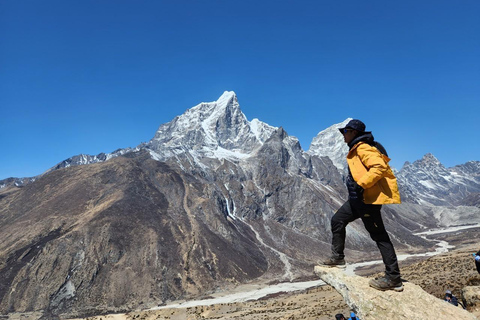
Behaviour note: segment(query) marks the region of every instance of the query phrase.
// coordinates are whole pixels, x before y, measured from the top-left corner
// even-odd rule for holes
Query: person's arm
[[[367,169],[367,173],[360,178],[356,183],[364,189],[370,188],[382,178],[384,174],[388,169],[388,165],[385,161],[381,153],[375,148],[367,144],[363,143],[357,147],[357,153],[366,169]]]

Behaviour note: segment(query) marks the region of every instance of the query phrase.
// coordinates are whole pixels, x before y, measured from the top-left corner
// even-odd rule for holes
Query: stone
[[[432,319],[454,319],[458,320],[465,319],[477,319],[474,315],[463,309],[452,305],[429,294],[417,285],[408,282],[404,282],[404,288],[403,292],[388,291],[381,291],[371,288],[368,283],[370,279],[358,276],[348,276],[344,271],[337,268],[330,268],[319,266],[315,266],[314,273],[329,285],[335,288],[343,297],[348,306],[353,309],[360,319],[365,320],[404,319],[421,319],[425,320]]]
[[[480,314],[480,286],[467,286],[462,289],[462,296],[465,301],[466,305],[466,307],[474,313],[476,314]]]

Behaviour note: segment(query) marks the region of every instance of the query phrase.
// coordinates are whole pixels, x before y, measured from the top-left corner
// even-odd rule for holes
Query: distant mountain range
[[[344,183],[346,146],[337,128],[345,125],[348,119],[321,132],[313,140],[309,150],[304,152],[296,138],[288,135],[283,128],[273,127],[256,119],[249,121],[241,111],[235,92],[225,92],[217,101],[199,104],[159,128],[152,140],[139,146],[96,155],[78,155],[63,161],[38,177],[20,179],[12,178],[0,181],[0,274],[4,280],[0,284],[0,312],[44,310],[45,314],[76,316],[151,307],[173,299],[198,297],[218,289],[249,281],[282,281],[310,275],[314,264],[330,251],[330,218],[347,197]],[[480,163],[475,161],[447,169],[428,153],[423,159],[407,164],[397,173],[403,201],[402,205],[384,206],[384,218],[397,250],[430,248],[430,244],[411,232],[435,227],[474,223],[480,223]],[[376,257],[377,251],[361,223],[355,222],[349,228],[347,239],[348,258],[354,260]]]

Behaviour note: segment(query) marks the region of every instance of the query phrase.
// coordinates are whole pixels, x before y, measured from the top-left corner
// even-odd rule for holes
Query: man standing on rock
[[[332,256],[321,264],[325,266],[334,267],[345,267],[344,253],[346,233],[346,226],[356,219],[361,218],[366,229],[379,248],[386,269],[384,277],[373,279],[369,282],[370,286],[379,290],[389,290],[402,291],[403,287],[396,255],[393,245],[384,226],[380,211],[383,204],[397,204],[401,202],[396,179],[388,163],[391,160],[387,157],[385,149],[379,143],[375,142],[372,133],[365,131],[366,127],[361,120],[351,120],[345,127],[339,129],[350,149],[347,155],[347,161],[349,170],[346,182],[349,198],[331,219],[332,239]]]

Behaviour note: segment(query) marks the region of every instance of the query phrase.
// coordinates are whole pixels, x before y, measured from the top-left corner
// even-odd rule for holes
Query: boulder
[[[316,266],[314,270],[319,277],[328,284],[336,289],[343,297],[348,306],[353,309],[360,319],[365,320],[404,319],[422,319],[426,320],[430,319],[434,320],[441,319],[477,319],[474,315],[465,310],[460,307],[456,307],[427,293],[420,287],[412,283],[404,282],[404,288],[403,292],[388,291],[380,291],[370,287],[368,283],[370,279],[358,276],[348,276],[342,269]]]
[[[462,289],[462,296],[466,304],[467,309],[478,316],[479,314],[480,316],[480,286],[467,286]]]

